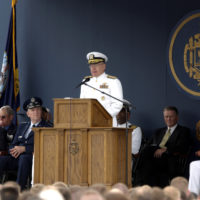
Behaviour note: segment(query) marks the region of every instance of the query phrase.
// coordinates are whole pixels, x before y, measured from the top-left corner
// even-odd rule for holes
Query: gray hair
[[[4,111],[10,116],[15,114],[14,110],[8,105],[4,106],[3,105],[0,109],[0,110]]]

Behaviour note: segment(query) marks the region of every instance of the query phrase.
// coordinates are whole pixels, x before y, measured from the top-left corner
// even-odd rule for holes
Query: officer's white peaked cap
[[[92,52],[88,53],[86,57],[88,61],[88,64],[96,64],[100,62],[107,62],[108,61],[108,57],[104,54],[99,52]]]

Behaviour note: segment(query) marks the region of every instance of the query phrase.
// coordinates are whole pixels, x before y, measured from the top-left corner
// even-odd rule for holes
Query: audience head
[[[176,107],[172,106],[167,106],[169,107],[165,107],[163,111],[164,119],[165,122],[168,127],[172,127],[177,124],[178,120],[178,109]]]
[[[71,199],[74,200],[79,200],[81,195],[86,189],[85,188],[78,185],[70,185],[69,188],[71,196]]]
[[[112,193],[112,191],[115,192],[119,191],[124,194],[126,194],[124,195],[128,194],[128,187],[123,183],[117,183],[113,185],[111,191]]]
[[[1,187],[0,194],[0,199],[3,200],[17,200],[19,196],[20,192],[20,188],[18,184],[13,182],[8,182],[10,183],[5,184]]]
[[[152,199],[155,200],[167,200],[167,198],[164,193],[162,189],[158,187],[153,187],[152,190]]]
[[[18,193],[20,193],[21,189],[19,184],[17,182],[13,181],[8,181],[4,183],[3,186],[8,187],[13,187],[17,189]]]
[[[95,190],[91,189],[86,189],[88,190],[83,191],[80,196],[80,200],[104,200],[104,198],[100,193]]]
[[[63,182],[56,182],[52,185],[57,188],[57,190],[61,193],[65,200],[71,200],[71,196],[70,191],[67,185]]]
[[[24,102],[23,107],[27,114],[27,115],[30,119],[33,124],[38,123],[40,120],[41,122],[42,116],[42,102],[41,98],[37,97],[33,97],[29,99],[28,99]]]
[[[38,195],[38,193],[33,193],[30,191],[23,191],[19,196],[18,200],[42,200]]]
[[[182,177],[178,176],[180,177],[176,177],[172,179],[170,185],[178,189],[180,189],[178,190],[182,193],[181,194],[183,200],[184,196],[188,197],[190,193],[189,194],[188,185],[188,180],[186,178]]]
[[[105,185],[103,184],[99,184],[101,183],[98,184],[94,184],[90,186],[90,188],[97,191],[101,194],[104,195],[106,193],[107,189]]]
[[[172,186],[168,186],[163,189],[165,196],[166,194],[167,200],[181,200],[181,195],[180,191],[176,188]]]
[[[2,127],[6,127],[11,125],[12,123],[12,121],[14,117],[15,112],[14,111],[9,105],[7,105],[0,108],[0,126]]]
[[[105,199],[108,200],[128,200],[128,199],[127,195],[126,195],[121,192],[112,192],[112,190],[110,191],[109,192],[105,194]]]
[[[150,186],[146,185],[138,187],[137,187],[132,190],[129,194],[130,199],[133,200],[153,200],[153,196],[152,198],[153,193],[152,188]]]
[[[55,188],[57,187],[51,186],[45,186],[41,192],[39,193],[39,197],[43,200],[64,200],[64,198],[60,192]]]
[[[42,189],[46,186],[43,184],[38,183],[33,185],[32,186],[30,190],[31,192],[37,194],[41,191],[42,191]]]

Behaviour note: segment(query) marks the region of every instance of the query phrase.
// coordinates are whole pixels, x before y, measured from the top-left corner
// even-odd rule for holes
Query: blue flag
[[[10,20],[8,33],[5,51],[3,56],[3,60],[1,72],[0,77],[0,107],[6,105],[10,105],[13,109],[13,110],[17,112],[19,110],[20,106],[19,85],[19,81],[18,64],[17,60],[16,39],[16,1],[18,0],[12,0],[12,7]]]

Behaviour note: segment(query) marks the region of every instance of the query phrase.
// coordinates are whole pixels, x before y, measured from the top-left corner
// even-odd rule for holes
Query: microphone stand
[[[104,94],[118,101],[123,103],[125,108],[126,116],[126,152],[125,167],[126,171],[125,176],[125,178],[127,186],[128,186],[128,107],[132,105],[128,103],[127,102],[117,98],[109,94],[94,87],[90,85],[88,85],[85,81],[83,84],[102,93],[103,94]],[[131,176],[132,178],[132,175]]]

